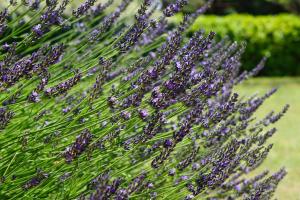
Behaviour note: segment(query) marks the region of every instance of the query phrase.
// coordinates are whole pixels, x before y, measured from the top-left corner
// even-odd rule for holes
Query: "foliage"
[[[300,12],[300,0],[269,0],[270,2],[274,2],[282,5],[287,9],[292,12],[299,14]]]
[[[255,15],[276,14],[289,12],[289,7],[285,5],[287,4],[282,5],[280,0],[253,0],[249,1],[243,0],[215,0],[214,3],[207,13],[209,13],[217,15],[221,15],[235,13],[246,13]],[[182,11],[185,12],[192,12],[196,10],[198,8],[205,3],[205,0],[190,0],[188,6]],[[173,2],[176,0],[162,0],[164,6],[168,4],[168,2]],[[291,0],[292,3],[296,0]],[[285,1],[289,1],[287,0],[282,0]]]
[[[260,75],[280,76],[285,75],[295,76],[300,74],[300,63],[298,59],[300,56],[299,45],[300,47],[300,20],[298,16],[282,14],[283,15],[269,16],[257,16],[234,14],[222,17],[216,16],[207,16],[199,17],[192,28],[193,31],[203,28],[207,30],[215,30],[219,35],[219,37],[229,36],[231,39],[239,41],[246,41],[247,45],[246,53],[243,55],[244,69],[249,69],[253,68],[262,56],[272,56],[267,62],[265,68]]]
[[[42,1],[12,1],[9,9],[3,11],[0,16],[1,51],[0,74],[1,103],[0,114],[0,151],[1,199],[162,199],[220,199],[229,198],[262,199],[271,198],[278,184],[287,173],[283,168],[270,176],[267,170],[252,178],[244,178],[246,174],[256,169],[264,161],[272,147],[267,141],[276,131],[272,126],[287,112],[288,104],[280,112],[271,112],[259,120],[255,120],[255,112],[277,89],[273,89],[263,95],[241,98],[233,90],[237,84],[257,74],[263,68],[264,58],[253,70],[239,73],[241,55],[244,51],[244,45],[226,40],[214,41],[215,32],[196,31],[190,39],[183,38],[184,34],[199,15],[206,11],[211,2],[207,3],[193,14],[184,18],[181,23],[170,30],[169,17],[179,12],[186,4],[186,0],[179,0],[169,5],[154,19],[156,6],[149,0],[139,1],[139,7],[132,16],[132,0],[110,1],[100,4],[93,0],[87,0],[69,15],[65,14],[69,1]]]

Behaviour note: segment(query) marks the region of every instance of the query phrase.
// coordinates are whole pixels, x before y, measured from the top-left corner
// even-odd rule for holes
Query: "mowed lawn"
[[[278,131],[269,142],[275,143],[269,156],[263,164],[258,170],[263,170],[267,168],[273,172],[279,169],[283,166],[287,169],[288,173],[284,180],[280,183],[277,191],[274,197],[283,200],[300,200],[300,78],[254,78],[244,83],[240,86],[237,89],[241,95],[250,95],[257,92],[261,94],[274,87],[278,87],[279,91],[266,101],[257,114],[257,116],[262,117],[270,111],[273,110],[278,111],[287,103],[291,105],[289,112],[275,125],[278,129]]]

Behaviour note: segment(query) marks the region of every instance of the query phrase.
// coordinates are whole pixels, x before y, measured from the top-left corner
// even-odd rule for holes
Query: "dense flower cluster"
[[[255,119],[255,113],[265,100],[275,93],[275,88],[262,95],[240,97],[234,90],[236,85],[257,74],[264,67],[265,58],[249,72],[240,72],[240,60],[246,46],[242,43],[232,42],[225,38],[218,42],[214,32],[197,31],[190,38],[186,37],[188,29],[198,16],[207,10],[213,1],[209,1],[194,13],[183,17],[181,23],[170,26],[169,17],[180,11],[189,2],[185,0],[176,0],[161,11],[154,1],[121,0],[107,1],[86,0],[74,10],[69,0],[11,1],[11,5],[0,13],[0,87],[1,91],[0,126],[0,199],[86,199],[99,200],[114,199],[118,200],[133,199],[270,199],[279,183],[286,173],[284,168],[271,175],[265,171],[251,178],[248,174],[262,164],[272,148],[268,141],[278,130],[272,126],[288,111],[288,104],[279,112],[272,111],[261,119]],[[133,14],[132,7],[138,8]]]

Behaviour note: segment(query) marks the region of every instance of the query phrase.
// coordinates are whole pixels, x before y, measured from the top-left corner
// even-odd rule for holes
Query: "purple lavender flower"
[[[41,37],[44,33],[44,31],[42,29],[42,25],[40,24],[36,24],[38,25],[34,26],[32,30],[37,37]]]
[[[73,144],[66,148],[65,153],[64,151],[64,156],[67,163],[69,163],[73,161],[74,159],[78,157],[83,153],[90,143],[92,138],[92,134],[90,133],[88,129],[86,129],[80,133],[81,134],[77,136],[76,140]]]
[[[39,9],[40,5],[40,0],[33,0],[31,3],[30,7],[32,7],[30,8],[36,10]]]
[[[193,163],[192,168],[194,170],[198,170],[200,168],[200,164],[196,163]]]
[[[183,6],[188,4],[188,0],[176,0],[176,2],[174,3],[169,4],[163,12],[165,16],[170,17],[177,13],[181,10]]]
[[[78,18],[79,17],[87,13],[87,12],[94,4],[97,0],[88,0],[86,1],[77,8],[77,10],[73,10],[73,15]]]
[[[23,189],[26,190],[30,189],[37,186],[45,179],[49,177],[49,174],[46,173],[40,170],[38,170],[37,173],[37,175],[31,179],[26,182],[23,186]]]
[[[139,38],[142,34],[143,33],[145,28],[148,26],[149,22],[148,18],[150,17],[148,16],[146,12],[151,3],[151,0],[144,0],[144,1],[141,7],[138,11],[138,14],[135,16],[136,20],[135,24],[133,25],[125,35],[118,43],[116,46],[119,47],[121,51],[126,51],[130,49],[134,44],[138,42]]]
[[[190,200],[194,199],[194,195],[190,194],[186,196],[185,199],[186,200]]]
[[[90,35],[89,40],[92,42],[98,39],[101,35],[102,34],[109,29],[120,16],[120,15],[127,7],[131,1],[129,0],[124,0],[115,10],[114,12],[104,18],[102,22],[99,26],[99,27],[93,30]]]
[[[127,111],[122,111],[121,113],[121,117],[125,119],[125,120],[129,120],[131,117],[131,113]]]
[[[4,129],[8,124],[14,115],[15,114],[11,111],[7,109],[2,107],[1,109],[0,107],[0,130]]]
[[[110,0],[108,1],[104,4],[99,3],[98,5],[91,8],[92,15],[94,16],[98,16],[99,15],[107,8],[112,4],[113,4],[113,0]]]
[[[108,97],[107,101],[109,106],[112,108],[116,106],[118,103],[118,99],[114,96],[110,96],[112,97]]]
[[[10,45],[6,43],[3,45],[2,44],[2,49],[7,52],[8,51],[10,50]]]
[[[142,119],[146,119],[147,118],[149,114],[147,110],[145,109],[141,109],[140,111],[139,109],[139,114]]]
[[[49,88],[44,91],[45,95],[49,97],[57,96],[58,95],[67,92],[69,90],[80,81],[82,75],[80,74],[82,73],[76,73],[75,76],[55,86]]]
[[[32,91],[30,95],[28,96],[28,100],[32,102],[36,102],[35,103],[40,101],[40,97],[38,93],[36,91]]]
[[[164,146],[166,148],[168,148],[172,146],[173,144],[172,140],[168,139],[166,141],[165,139]]]
[[[170,169],[168,173],[170,177],[171,176],[174,176],[176,172],[177,171],[173,168],[171,169]]]
[[[4,10],[0,12],[0,36],[4,33],[7,27],[6,22],[6,20],[8,16],[8,9],[4,9]]]

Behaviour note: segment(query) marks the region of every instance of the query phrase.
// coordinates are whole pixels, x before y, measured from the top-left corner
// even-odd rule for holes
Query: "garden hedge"
[[[270,56],[266,64],[265,68],[260,75],[277,76],[287,75],[292,76],[300,75],[300,64],[299,60],[300,56],[300,20],[299,16],[287,14],[282,14],[274,16],[269,15],[267,16],[255,16],[240,14],[233,14],[225,16],[202,16],[197,19],[191,30],[195,31],[202,28],[208,31],[213,30],[217,33],[219,38],[223,37],[224,35],[228,35],[232,40],[239,41],[247,41],[247,47],[243,59],[243,68],[248,70],[256,66],[256,65],[263,56]]]

